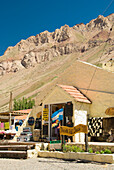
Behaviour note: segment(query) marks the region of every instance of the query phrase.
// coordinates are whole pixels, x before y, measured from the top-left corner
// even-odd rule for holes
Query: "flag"
[[[51,119],[52,117],[52,121],[58,120],[60,120],[58,121],[63,120],[63,108],[60,109],[52,114]]]
[[[59,109],[59,121],[62,120],[63,120],[63,108]]]
[[[60,124],[59,121],[62,120],[63,120],[63,108],[60,109],[52,114],[51,119],[52,117],[52,128],[60,128]]]
[[[52,121],[52,128],[58,128],[59,126],[59,120],[57,119],[56,121]]]

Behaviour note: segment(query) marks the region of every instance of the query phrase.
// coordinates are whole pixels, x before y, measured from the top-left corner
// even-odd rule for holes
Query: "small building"
[[[50,94],[46,96],[45,100],[43,102],[42,121],[42,137],[46,137],[47,140],[55,140],[59,139],[60,136],[59,131],[57,128],[52,128],[52,121],[51,117],[54,112],[62,108],[64,108],[64,124],[62,125],[69,126],[69,122],[74,126],[81,124],[88,125],[88,134],[91,140],[94,141],[106,141],[109,136],[109,134],[107,134],[110,130],[114,131],[114,124],[113,126],[114,118],[114,113],[112,113],[112,118],[111,116],[107,117],[101,117],[100,114],[96,117],[94,115],[91,111],[92,111],[92,101],[78,89],[76,87],[67,85],[62,85],[58,84],[51,92]],[[85,140],[85,134],[83,133],[76,133],[72,139],[73,142],[84,142]],[[73,110],[71,111],[67,114],[67,110],[66,105],[68,104],[72,105]],[[46,114],[46,109],[48,110]],[[112,108],[112,112],[114,111]]]
[[[49,112],[47,116],[48,116],[48,121],[46,121],[46,115],[43,115],[42,127],[43,129],[43,136],[47,137],[48,140],[52,140],[57,139],[57,135],[59,136],[59,133],[57,134],[57,130],[56,128],[52,128],[52,118],[51,120],[52,113],[56,112],[55,111],[64,107],[65,108],[67,103],[71,104],[73,109],[67,115],[67,109],[63,109],[65,110],[64,114],[64,119],[65,125],[69,123],[69,122],[74,126],[78,125],[79,124],[87,124],[87,117],[90,113],[90,106],[92,103],[88,98],[75,87],[66,85],[56,85],[56,86],[52,92],[47,96],[43,102],[43,108],[48,108]],[[75,135],[72,140],[76,142],[84,142],[84,137],[85,137],[84,133],[79,133]]]

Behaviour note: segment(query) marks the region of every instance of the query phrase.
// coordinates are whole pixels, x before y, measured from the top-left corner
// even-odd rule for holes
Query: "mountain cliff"
[[[43,62],[50,61],[59,56],[78,53],[79,57],[78,58],[85,61],[98,65],[109,60],[113,58],[113,54],[112,53],[114,50],[114,33],[113,28],[114,18],[114,14],[112,14],[106,17],[101,16],[101,15],[97,18],[91,21],[87,24],[86,25],[82,23],[76,25],[72,27],[70,27],[67,25],[63,26],[59,29],[57,29],[53,32],[51,33],[47,31],[45,31],[35,36],[32,36],[25,40],[22,40],[13,47],[8,47],[3,56],[0,57],[0,74],[1,76],[7,73],[12,72],[16,72],[22,69],[26,69],[29,68],[34,67],[38,64],[42,64]],[[106,42],[107,44],[104,53],[97,56],[89,57],[84,57],[84,53],[88,51],[88,53],[91,49],[96,51],[98,53],[102,53],[103,48],[105,45]],[[100,55],[103,55],[100,61],[99,60]],[[82,58],[82,54],[83,52],[83,56]]]

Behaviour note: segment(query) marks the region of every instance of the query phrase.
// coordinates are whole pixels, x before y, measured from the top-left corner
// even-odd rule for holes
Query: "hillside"
[[[30,97],[34,98],[41,93],[42,89],[47,89],[48,85],[56,83],[60,76],[74,63],[78,60],[85,61],[101,67],[102,65],[106,66],[109,61],[112,61],[112,63],[109,67],[113,68],[114,50],[114,30],[113,26],[114,22],[114,13],[106,17],[100,16],[85,25],[83,24],[78,24],[73,27],[70,27],[66,25],[61,27],[60,29],[56,29],[54,32],[50,33],[46,31],[35,36],[30,37],[26,40],[22,40],[13,47],[8,47],[3,56],[0,57],[0,111],[8,110],[7,104],[9,100],[9,92],[13,90],[13,98]]]

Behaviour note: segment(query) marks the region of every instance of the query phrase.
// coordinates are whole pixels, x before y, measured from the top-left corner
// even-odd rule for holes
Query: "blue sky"
[[[4,51],[6,50],[8,46],[13,46],[17,44],[21,39],[26,39],[31,36],[34,35],[38,34],[46,30],[52,32],[56,29],[66,24],[70,26],[71,27],[82,22],[86,24],[88,22],[102,14],[105,10],[108,6],[108,8],[104,14],[104,16],[106,16],[114,12],[114,1],[112,0],[56,0],[41,0],[0,0],[0,56],[3,55]],[[109,6],[110,2],[112,4]]]

